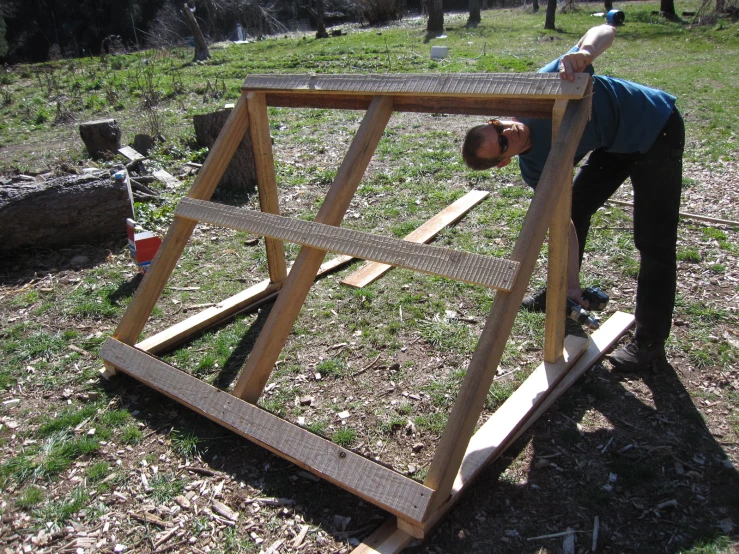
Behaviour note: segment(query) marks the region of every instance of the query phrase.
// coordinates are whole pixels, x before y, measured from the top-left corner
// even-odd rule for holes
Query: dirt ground
[[[573,529],[577,552],[650,553],[687,551],[718,536],[735,537],[739,520],[739,425],[739,366],[712,360],[700,365],[679,345],[690,340],[694,320],[677,310],[668,364],[644,375],[617,375],[605,359],[595,365],[479,478],[427,541],[410,544],[410,553],[562,553],[565,531]],[[27,421],[70,404],[108,400],[110,406],[131,412],[144,438],[134,446],[106,440],[94,454],[80,458],[56,480],[37,483],[49,499],[64,499],[86,479],[86,469],[103,460],[115,468],[107,487],[94,488],[87,505],[62,526],[40,525],[38,514],[14,507],[21,488],[12,485],[3,493],[0,547],[5,553],[36,552],[297,552],[308,553],[349,552],[388,518],[385,512],[277,457],[121,374],[112,381],[71,379],[62,390],[48,388],[30,369],[28,377],[1,394],[0,415],[3,464],[25,447]],[[433,379],[466,361],[457,357],[428,356],[428,345],[414,336],[400,336],[407,344],[396,357],[353,361],[351,339],[343,346],[358,373],[350,386],[346,380],[302,380],[301,394],[319,399],[310,410],[329,410],[328,398],[340,399],[331,405],[352,406],[357,402],[391,408],[413,402],[417,413],[432,407],[429,395],[410,396],[421,384],[397,370],[410,364],[424,370],[417,379]],[[30,315],[8,301],[19,292],[49,288],[68,295],[96,265],[129,263],[124,242],[52,252],[33,252],[16,257],[0,271],[0,334]],[[735,254],[723,255],[724,273],[716,274],[688,261],[681,261],[678,278],[681,296],[714,304],[718,298],[731,317],[715,325],[708,339],[738,348],[739,268]],[[407,474],[418,476],[430,463],[438,433],[399,424],[390,429],[385,440],[361,440],[351,448]],[[736,162],[709,170],[687,163],[685,175],[699,184],[685,190],[683,205],[686,212],[736,220],[739,190]],[[93,320],[56,320],[51,313],[43,322],[50,332],[113,333],[112,325]],[[617,309],[632,310],[633,283],[626,282],[610,291],[613,300],[603,318]],[[699,230],[682,229],[680,247],[705,249],[708,239]],[[177,494],[157,497],[152,483],[162,476],[181,487]],[[377,428],[379,416],[351,410],[357,428]],[[175,448],[176,437],[191,434],[200,446],[187,453]],[[314,364],[335,345],[324,344],[298,358]],[[250,320],[251,334],[259,330],[272,305],[266,305]],[[78,371],[101,366],[93,354],[83,353]],[[539,360],[541,353],[522,346],[522,356]],[[735,242],[738,229],[720,226]],[[586,263],[608,262],[592,252]],[[70,264],[81,255],[88,259],[80,267]],[[721,552],[732,551],[728,537]],[[628,189],[616,198],[629,201]],[[479,330],[483,322],[476,318],[471,324]]]

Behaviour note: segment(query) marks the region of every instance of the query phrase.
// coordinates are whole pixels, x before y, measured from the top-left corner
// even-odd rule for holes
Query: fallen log
[[[126,218],[133,217],[131,204],[125,182],[112,180],[109,172],[102,170],[81,175],[71,175],[41,182],[31,181],[13,181],[0,188],[0,251],[10,251],[25,248],[58,248],[81,244],[93,244],[116,237],[121,238],[126,237]]]

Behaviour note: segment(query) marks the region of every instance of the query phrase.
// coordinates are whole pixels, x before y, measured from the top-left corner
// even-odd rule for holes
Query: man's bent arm
[[[606,24],[594,27],[588,30],[578,43],[578,51],[566,54],[561,58],[559,66],[560,77],[565,80],[574,81],[575,74],[583,72],[587,66],[591,63],[611,46],[615,37],[616,29],[612,25]]]

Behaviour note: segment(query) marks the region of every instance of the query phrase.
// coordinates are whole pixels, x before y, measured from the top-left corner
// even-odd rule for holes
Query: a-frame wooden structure
[[[589,340],[563,336],[572,159],[590,111],[590,77],[580,73],[574,82],[561,81],[557,74],[448,74],[444,75],[343,76],[277,75],[249,76],[243,84],[241,96],[190,191],[177,207],[173,224],[114,335],[100,350],[109,375],[118,369],[213,420],[397,516],[358,547],[355,552],[399,552],[415,537],[423,538],[458,499],[464,489],[485,465],[497,457],[633,323],[631,315],[616,313]],[[341,253],[334,265],[355,257],[392,264],[495,288],[498,292],[423,485],[255,406],[260,396],[317,274],[328,268],[321,265],[328,250]],[[347,230],[339,226],[393,111],[486,115],[505,114],[553,119],[554,144],[509,261]],[[136,342],[198,221],[264,234],[270,279],[143,342]],[[280,217],[268,118],[268,106],[307,107],[367,110],[314,223]],[[151,355],[199,331],[277,294],[276,302],[231,394],[214,388]],[[544,362],[473,437],[474,431],[548,229],[549,233],[548,294]],[[261,212],[210,203],[210,199],[237,146],[247,129],[252,133]],[[286,268],[283,240],[303,245],[290,271]]]

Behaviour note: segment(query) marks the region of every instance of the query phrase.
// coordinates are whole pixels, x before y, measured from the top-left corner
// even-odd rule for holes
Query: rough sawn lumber
[[[100,356],[108,363],[178,402],[308,470],[397,515],[419,521],[433,492],[419,483],[377,463],[331,442],[181,371],[158,359],[135,348],[109,338],[103,345]]]

